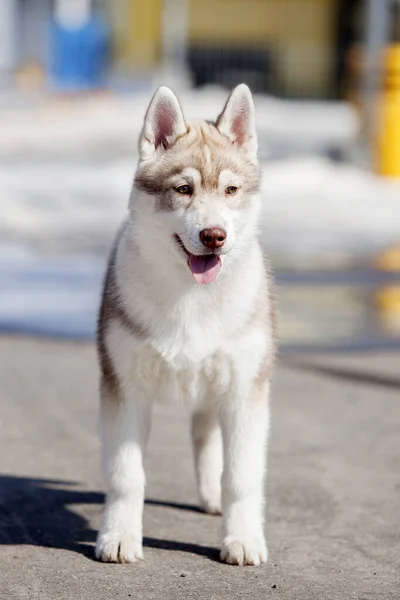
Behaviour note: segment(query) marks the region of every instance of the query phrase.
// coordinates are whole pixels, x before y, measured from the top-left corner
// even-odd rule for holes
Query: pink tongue
[[[198,256],[190,255],[188,262],[192,273],[196,281],[201,284],[207,284],[213,282],[219,274],[221,267],[221,262],[217,255]]]

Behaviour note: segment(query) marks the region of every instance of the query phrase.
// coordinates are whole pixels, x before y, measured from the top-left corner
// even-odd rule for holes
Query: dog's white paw
[[[131,563],[135,562],[139,559],[143,559],[142,542],[129,533],[102,532],[100,531],[97,539],[95,553],[96,558],[104,562],[123,563]]]
[[[244,540],[240,540],[229,536],[224,540],[220,556],[222,561],[226,562],[228,564],[241,566],[248,565],[258,566],[262,563],[266,563],[268,556],[267,546],[262,538],[253,538]]]
[[[201,497],[201,505],[204,510],[207,514],[214,515],[221,515],[221,503],[220,496],[216,495],[215,497],[209,496],[211,497]]]

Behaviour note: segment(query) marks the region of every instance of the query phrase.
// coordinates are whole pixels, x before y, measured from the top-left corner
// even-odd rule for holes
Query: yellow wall
[[[189,39],[196,42],[209,41],[221,42],[225,41],[242,43],[250,39],[262,41],[276,29],[277,14],[272,9],[277,0],[189,0]]]
[[[294,91],[301,91],[302,86],[310,90],[313,86],[317,89],[330,80],[334,53],[334,47],[336,0],[188,0],[190,8],[189,13],[189,40],[198,43],[214,43],[222,44],[227,42],[239,45],[264,44],[275,50],[279,68],[287,84]]]
[[[277,15],[272,9],[277,0],[189,0],[189,39],[195,42],[209,41],[220,42],[226,41],[242,43],[249,40],[262,41],[276,29]]]
[[[309,92],[327,86],[331,80],[335,53],[335,32],[336,2],[332,0],[284,0],[279,3],[286,6],[280,13],[278,38],[282,71],[285,77],[287,86],[291,88],[292,93],[301,93],[303,87]]]
[[[337,0],[188,0],[188,43],[209,43],[245,45],[264,44],[271,47],[277,62],[277,68],[286,88],[292,93],[301,93],[303,87],[309,92],[323,88],[331,80],[334,52],[335,19]],[[110,0],[109,4],[112,20],[115,26],[117,58],[130,66],[140,68],[150,68],[159,62],[161,47],[161,16],[164,0]]]

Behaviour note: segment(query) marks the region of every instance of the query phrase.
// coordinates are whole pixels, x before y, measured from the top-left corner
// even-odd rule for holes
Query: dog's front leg
[[[98,535],[96,546],[96,557],[105,562],[117,562],[122,563],[133,562],[143,557],[142,546],[142,520],[144,497],[145,477],[143,465],[143,455],[150,425],[151,403],[138,392],[124,393],[120,390],[110,390],[102,383],[102,399],[101,420],[103,439],[103,464],[107,493],[102,525]]]
[[[230,564],[241,565],[258,565],[267,560],[267,547],[265,541],[263,528],[264,518],[264,479],[266,463],[266,447],[269,417],[268,396],[268,382],[253,384],[251,393],[242,397],[225,398],[221,406],[221,420],[224,450],[224,467],[222,479],[222,495],[223,541],[221,553],[221,559]]]

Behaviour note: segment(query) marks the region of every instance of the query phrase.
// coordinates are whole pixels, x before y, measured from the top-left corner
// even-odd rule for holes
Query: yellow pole
[[[384,83],[379,110],[377,144],[377,170],[380,175],[388,177],[400,178],[400,44],[396,44],[387,48],[384,54]]]

